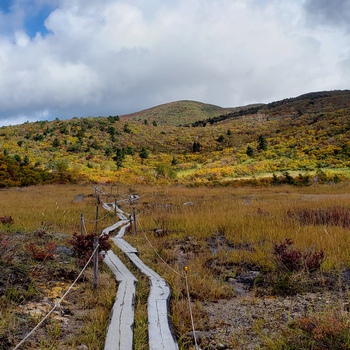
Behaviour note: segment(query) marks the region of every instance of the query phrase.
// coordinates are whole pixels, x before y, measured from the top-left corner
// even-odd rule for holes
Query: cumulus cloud
[[[267,102],[311,91],[342,88],[347,88],[350,77],[344,73],[348,57],[347,46],[348,37],[346,32],[335,31],[310,25],[311,14],[313,23],[324,24],[327,2],[307,0],[305,4],[300,0],[289,1],[269,0],[132,0],[127,1],[109,0],[49,0],[35,0],[37,12],[50,5],[50,10],[43,23],[48,33],[39,32],[33,35],[25,28],[24,8],[28,5],[28,0],[17,0],[11,12],[0,14],[0,31],[0,118],[5,122],[31,120],[93,115],[113,115],[133,112],[159,104],[181,99],[190,99],[225,106],[235,106],[257,102]],[[336,0],[341,6],[346,7],[345,1]],[[10,24],[13,18],[17,18],[16,24]],[[327,21],[337,18],[335,13]]]
[[[350,28],[350,2],[347,0],[335,0],[331,1],[325,0],[306,0],[305,4],[305,8],[309,16],[316,24],[318,23],[330,25],[339,26],[345,27],[349,32]]]

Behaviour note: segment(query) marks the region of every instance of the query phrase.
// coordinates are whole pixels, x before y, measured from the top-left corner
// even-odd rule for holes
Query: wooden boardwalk
[[[144,264],[137,254],[137,250],[122,238],[126,229],[130,224],[129,216],[118,208],[115,208],[115,203],[109,203],[102,206],[108,210],[115,210],[120,220],[115,224],[103,230],[102,234],[109,234],[117,230],[118,232],[113,241],[139,270],[148,277],[150,286],[150,293],[148,299],[148,324],[149,346],[149,350],[178,350],[178,345],[175,338],[169,316],[170,311],[169,302],[171,293],[170,288],[166,281],[154,271]],[[104,260],[106,264],[110,267],[119,283],[117,295],[113,310],[105,344],[105,350],[132,350],[132,332],[134,309],[135,287],[137,280],[113,252],[108,251]]]
[[[111,270],[114,273],[119,284],[115,302],[112,310],[110,322],[105,343],[105,350],[112,350],[116,349],[125,350],[131,350],[133,345],[133,335],[134,313],[134,304],[137,280],[131,272],[126,267],[122,262],[112,251],[108,251],[105,256],[104,261]]]

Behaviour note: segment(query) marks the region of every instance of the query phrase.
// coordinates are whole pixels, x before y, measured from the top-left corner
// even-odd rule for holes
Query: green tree
[[[264,135],[260,135],[258,139],[258,145],[257,149],[260,151],[266,151],[267,149],[267,141],[265,136]]]
[[[23,161],[23,163],[21,163],[25,166],[28,166],[30,164],[29,157],[26,155],[25,154]]]
[[[110,116],[107,118],[110,123],[114,123],[115,121],[119,121],[120,120],[119,116]]]
[[[43,141],[44,139],[44,135],[42,134],[37,133],[33,138],[33,140],[38,141]]]
[[[116,134],[116,130],[114,126],[109,126],[108,129],[108,133],[111,135]]]
[[[130,127],[127,123],[125,124],[124,125],[123,129],[125,133],[131,133],[131,131]]]
[[[68,161],[69,160],[63,159],[56,161],[56,169],[59,174],[63,174],[68,171],[69,166]]]
[[[224,140],[224,136],[222,135],[220,135],[217,140],[217,142],[222,143]]]
[[[14,154],[14,159],[17,163],[21,163],[22,159],[21,158],[17,153],[15,156]]]
[[[147,150],[143,147],[139,153],[139,155],[141,159],[142,163],[143,163],[144,160],[148,158],[148,154]]]
[[[192,152],[200,152],[201,148],[201,146],[199,142],[195,141],[192,146]]]
[[[105,150],[105,156],[107,157],[111,156],[112,152],[113,152],[111,148],[109,147],[108,146]]]
[[[249,145],[247,147],[246,153],[249,157],[253,157],[254,153],[254,149]]]
[[[123,165],[122,165],[125,155],[124,149],[117,148],[116,152],[116,156],[113,157],[113,159],[115,162],[117,166],[118,171]]]
[[[125,150],[125,154],[127,155],[131,155],[132,157],[135,153],[135,152],[132,146],[128,145],[126,149]]]
[[[166,164],[158,164],[156,167],[156,174],[157,178],[164,178],[175,179],[176,177],[176,172],[172,169],[170,165]]]
[[[53,142],[52,145],[52,146],[56,148],[60,146],[60,142],[58,138],[56,137]]]

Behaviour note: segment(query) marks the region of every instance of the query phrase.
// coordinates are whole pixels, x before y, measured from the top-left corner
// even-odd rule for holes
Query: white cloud
[[[0,26],[0,117],[27,116],[28,121],[38,117],[71,117],[76,116],[121,114],[179,99],[191,99],[226,106],[233,106],[257,102],[267,102],[311,91],[348,87],[350,77],[345,63],[349,58],[347,33],[339,28],[309,26],[308,12],[304,11],[303,1],[255,0],[181,0],[174,1],[144,0],[115,1],[111,0],[57,0],[55,8],[44,23],[51,34],[31,38],[23,32],[20,5],[17,14],[0,15],[7,20],[12,16],[18,18],[16,26]],[[49,0],[36,0],[38,8]]]

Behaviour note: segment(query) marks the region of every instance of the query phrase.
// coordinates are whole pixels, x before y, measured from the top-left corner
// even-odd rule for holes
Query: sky
[[[235,107],[255,103],[266,103],[315,91],[350,89],[350,0],[113,0],[0,0],[0,126],[41,120],[68,119],[75,117],[122,115],[176,100],[193,100],[225,107]]]

